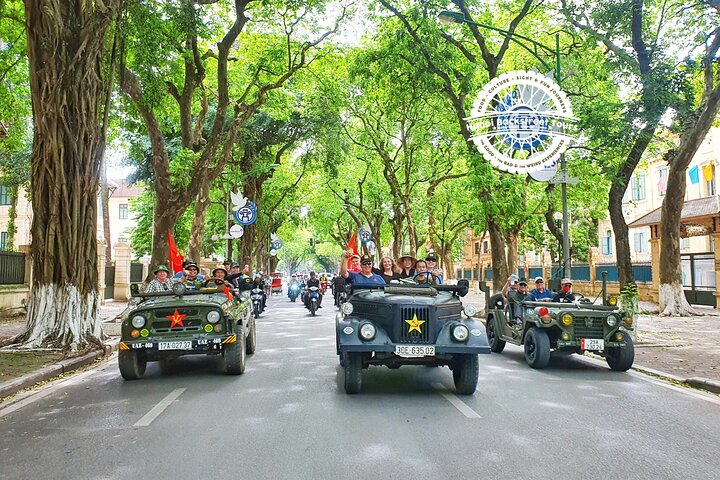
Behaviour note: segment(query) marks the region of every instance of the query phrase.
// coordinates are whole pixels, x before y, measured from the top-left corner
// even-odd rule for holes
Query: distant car
[[[254,353],[256,348],[256,329],[252,305],[247,293],[230,294],[223,290],[215,288],[186,289],[182,283],[174,284],[172,292],[140,293],[137,285],[131,285],[132,297],[140,301],[123,317],[118,357],[120,372],[124,379],[133,380],[143,377],[148,361],[168,362],[182,355],[196,354],[222,355],[225,373],[235,375],[245,373],[246,355]]]
[[[588,351],[604,356],[610,368],[616,371],[627,371],[634,363],[634,345],[629,332],[633,330],[633,317],[625,316],[617,306],[596,305],[582,300],[568,303],[522,301],[522,322],[517,324],[510,323],[509,310],[502,300],[501,296],[496,295],[489,300],[486,315],[486,330],[488,341],[493,352],[501,353],[507,342],[524,347],[525,360],[530,367],[540,369],[548,365],[552,350],[570,353],[581,353]]]
[[[344,371],[344,391],[349,394],[358,393],[362,387],[362,371],[372,365],[384,365],[394,369],[404,365],[448,366],[452,370],[456,391],[461,394],[473,394],[477,386],[479,371],[478,354],[489,354],[490,350],[482,323],[474,318],[475,308],[470,305],[464,308],[460,300],[468,291],[467,281],[460,281],[458,286],[399,285],[367,286],[356,286],[336,317],[336,339],[337,353]]]

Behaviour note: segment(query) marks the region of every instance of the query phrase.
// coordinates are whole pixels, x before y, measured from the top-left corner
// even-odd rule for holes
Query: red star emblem
[[[183,319],[188,315],[184,314],[179,314],[179,313],[176,307],[174,314],[172,315],[166,316],[169,320],[170,318],[171,322],[170,328],[172,328],[178,325],[184,328]]]

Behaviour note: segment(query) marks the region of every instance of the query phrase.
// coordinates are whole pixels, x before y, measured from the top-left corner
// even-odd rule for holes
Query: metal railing
[[[24,253],[4,251],[0,251],[0,285],[21,285],[25,283],[25,263],[26,259]]]

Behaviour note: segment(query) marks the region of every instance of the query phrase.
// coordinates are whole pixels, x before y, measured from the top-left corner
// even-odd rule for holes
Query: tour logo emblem
[[[568,129],[575,122],[570,102],[554,81],[538,73],[527,71],[515,71],[501,75],[485,85],[475,101],[470,117],[466,119],[473,134],[473,140],[481,154],[498,169],[512,173],[528,173],[538,171],[558,160],[573,141]]]

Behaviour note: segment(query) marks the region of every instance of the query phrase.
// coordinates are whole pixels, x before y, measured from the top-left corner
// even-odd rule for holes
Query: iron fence
[[[25,283],[25,263],[26,259],[24,253],[4,251],[0,251],[0,284],[5,285],[20,285]]]

